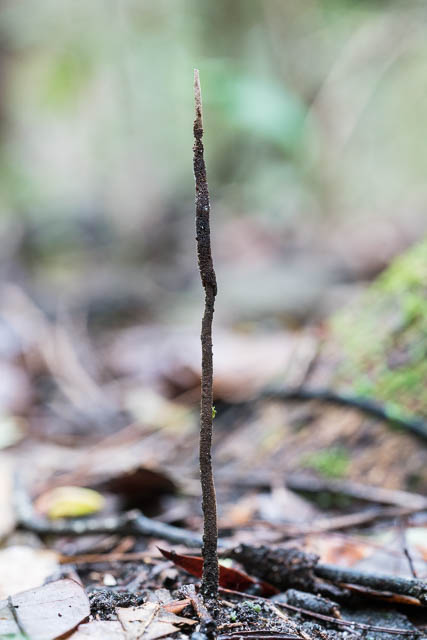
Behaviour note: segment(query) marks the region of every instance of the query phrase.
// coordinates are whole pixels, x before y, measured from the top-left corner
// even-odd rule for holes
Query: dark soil
[[[125,607],[138,606],[144,602],[144,597],[127,591],[118,592],[105,588],[103,589],[96,589],[88,594],[90,603],[91,613],[94,619],[107,620],[111,620],[116,619],[116,608],[119,607],[127,608]]]

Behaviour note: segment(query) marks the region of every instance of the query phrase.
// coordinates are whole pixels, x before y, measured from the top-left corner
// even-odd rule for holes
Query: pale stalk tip
[[[196,122],[198,122],[199,127],[202,128],[202,107],[201,90],[200,83],[199,70],[195,68],[194,71],[194,94],[195,102]]]

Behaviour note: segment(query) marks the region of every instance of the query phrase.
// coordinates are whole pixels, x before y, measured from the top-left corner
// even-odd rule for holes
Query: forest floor
[[[22,286],[8,284],[2,287],[0,332],[2,416],[0,426],[0,638],[43,640],[70,637],[76,640],[181,638],[260,639],[399,640],[427,637],[427,563],[427,450],[421,436],[356,406],[341,406],[323,398],[291,398],[264,391],[272,387],[297,389],[328,386],[337,366],[328,349],[323,356],[325,322],[298,329],[275,327],[263,332],[218,327],[214,335],[215,381],[214,461],[219,511],[221,586],[216,623],[212,621],[199,596],[201,511],[198,471],[198,408],[200,377],[199,329],[146,321],[117,326],[109,324],[92,331],[64,312],[53,316],[41,310]]]

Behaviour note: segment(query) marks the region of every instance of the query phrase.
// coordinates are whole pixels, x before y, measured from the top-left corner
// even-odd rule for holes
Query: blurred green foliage
[[[1,208],[4,215],[55,216],[99,209],[125,230],[172,206],[185,211],[192,200],[191,152],[192,94],[192,68],[200,67],[205,105],[206,141],[210,181],[220,215],[253,215],[265,219],[267,224],[299,224],[312,216],[355,217],[363,223],[373,216],[394,217],[413,200],[420,207],[427,197],[424,182],[427,166],[427,95],[423,88],[427,70],[427,45],[424,35],[427,14],[424,2],[377,2],[338,0],[302,0],[298,3],[279,0],[219,0],[210,3],[193,0],[92,0],[39,1],[29,20],[29,3],[3,0],[0,15],[1,62],[3,77],[0,161]]]
[[[94,62],[90,50],[85,50],[82,48],[76,47],[67,49],[59,54],[56,58],[50,60],[51,68],[47,75],[44,88],[45,92],[44,98],[46,106],[54,111],[62,109],[73,110],[82,96],[83,91],[87,88],[92,77],[95,71],[94,66]]]
[[[330,447],[332,448],[322,449],[313,453],[304,455],[301,460],[301,465],[306,468],[310,468],[327,477],[336,478],[345,476],[348,470],[350,462],[349,453],[347,449],[343,447]]]
[[[343,352],[343,362],[336,375],[336,384],[347,386],[358,393],[384,402],[391,416],[406,414],[412,412],[427,416],[427,320],[427,240],[424,240],[396,260],[392,264],[354,305],[337,314],[332,323],[332,331]]]

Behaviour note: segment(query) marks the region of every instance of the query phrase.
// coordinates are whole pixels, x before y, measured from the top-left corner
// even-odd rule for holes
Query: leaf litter
[[[0,602],[0,637],[21,636],[34,640],[54,640],[76,628],[89,614],[89,602],[83,587],[73,580],[65,579],[49,583],[43,586],[16,594]]]
[[[201,375],[195,358],[186,360],[186,343],[179,334],[166,348],[165,331],[129,339],[129,360],[116,335],[102,336],[111,343],[102,378],[82,376],[72,334],[37,314],[31,302],[16,293],[8,300],[8,318],[17,317],[18,308],[36,321],[33,326],[20,322],[23,348],[32,354],[26,361],[24,373],[36,391],[32,404],[23,396],[22,413],[29,427],[6,454],[23,473],[29,497],[35,505],[44,492],[70,485],[97,490],[106,499],[102,515],[115,517],[128,508],[141,507],[157,520],[198,532],[201,527],[194,445],[197,428],[197,387]],[[310,480],[320,477],[323,459],[312,457],[320,450],[346,450],[346,480],[388,486],[390,491],[410,488],[404,478],[424,464],[425,455],[410,435],[390,432],[389,428],[352,410],[326,406],[317,402],[280,404],[267,402],[255,408],[249,404],[252,395],[275,375],[302,383],[317,351],[314,334],[301,335],[296,349],[294,333],[280,332],[276,360],[273,335],[268,343],[260,339],[256,369],[253,362],[243,357],[253,340],[236,340],[232,331],[224,342],[225,351],[234,343],[236,368],[219,374],[215,402],[215,457],[217,461],[221,537],[231,549],[240,543],[284,545],[291,535],[305,552],[321,552],[322,560],[342,565],[376,569],[370,549],[389,546],[380,532],[396,531],[395,516],[374,517],[366,534],[359,532],[358,543],[343,534],[339,545],[336,537],[314,532],[307,536],[307,526],[317,520],[377,509],[378,502],[317,490],[310,494],[287,487],[284,470],[300,469],[303,458],[311,455]],[[46,580],[69,568],[76,558],[77,575],[91,597],[92,612],[77,622],[76,638],[122,638],[146,625],[141,634],[165,632],[182,638],[192,634],[196,614],[179,589],[191,578],[161,560],[156,548],[161,539],[128,533],[129,545],[122,551],[118,550],[124,534],[108,534],[50,538],[43,535],[29,543],[57,551],[53,564],[29,584],[21,583],[17,590],[47,587]],[[218,633],[222,637],[251,637],[256,633],[265,637],[360,638],[362,633],[378,640],[399,635],[373,631],[368,625],[405,629],[407,617],[389,607],[374,609],[366,628],[334,625],[331,620],[311,619],[309,610],[319,605],[287,589],[286,621],[278,615],[279,605],[259,598],[262,579],[244,573],[236,565],[226,568],[236,572],[228,584],[232,591],[241,591],[241,576],[246,574],[247,588],[259,592],[236,595],[223,593]],[[414,556],[420,578],[426,573],[422,564],[423,542],[414,532],[423,531],[414,515],[405,518],[409,554]],[[166,619],[166,604],[152,606],[151,595],[163,589],[186,605],[168,612],[187,622]],[[29,578],[39,550],[35,549],[22,570],[10,555],[9,559],[23,578]],[[37,601],[28,606],[25,625],[38,616]],[[6,601],[4,624],[16,630]],[[4,597],[13,596],[12,581],[5,579]],[[188,548],[175,545],[176,556],[188,557]],[[13,544],[13,518],[4,530]],[[395,473],[391,474],[398,453],[405,458]],[[390,557],[405,557],[397,542]],[[418,637],[416,627],[410,628],[401,638]],[[86,517],[68,518],[82,529]],[[51,380],[52,388],[39,387],[42,378]],[[356,610],[347,615],[345,604],[339,603],[341,614],[351,618]],[[141,351],[151,346],[146,361],[140,360]],[[93,406],[103,397],[101,415]],[[81,380],[87,380],[90,393],[86,394]],[[384,621],[379,612],[390,613],[391,619]],[[142,405],[134,404],[140,388]],[[358,593],[372,604],[372,595]],[[102,602],[107,618],[101,620]],[[55,362],[55,348],[62,356]],[[384,451],[379,458],[377,445]],[[157,351],[162,345],[164,357]]]

